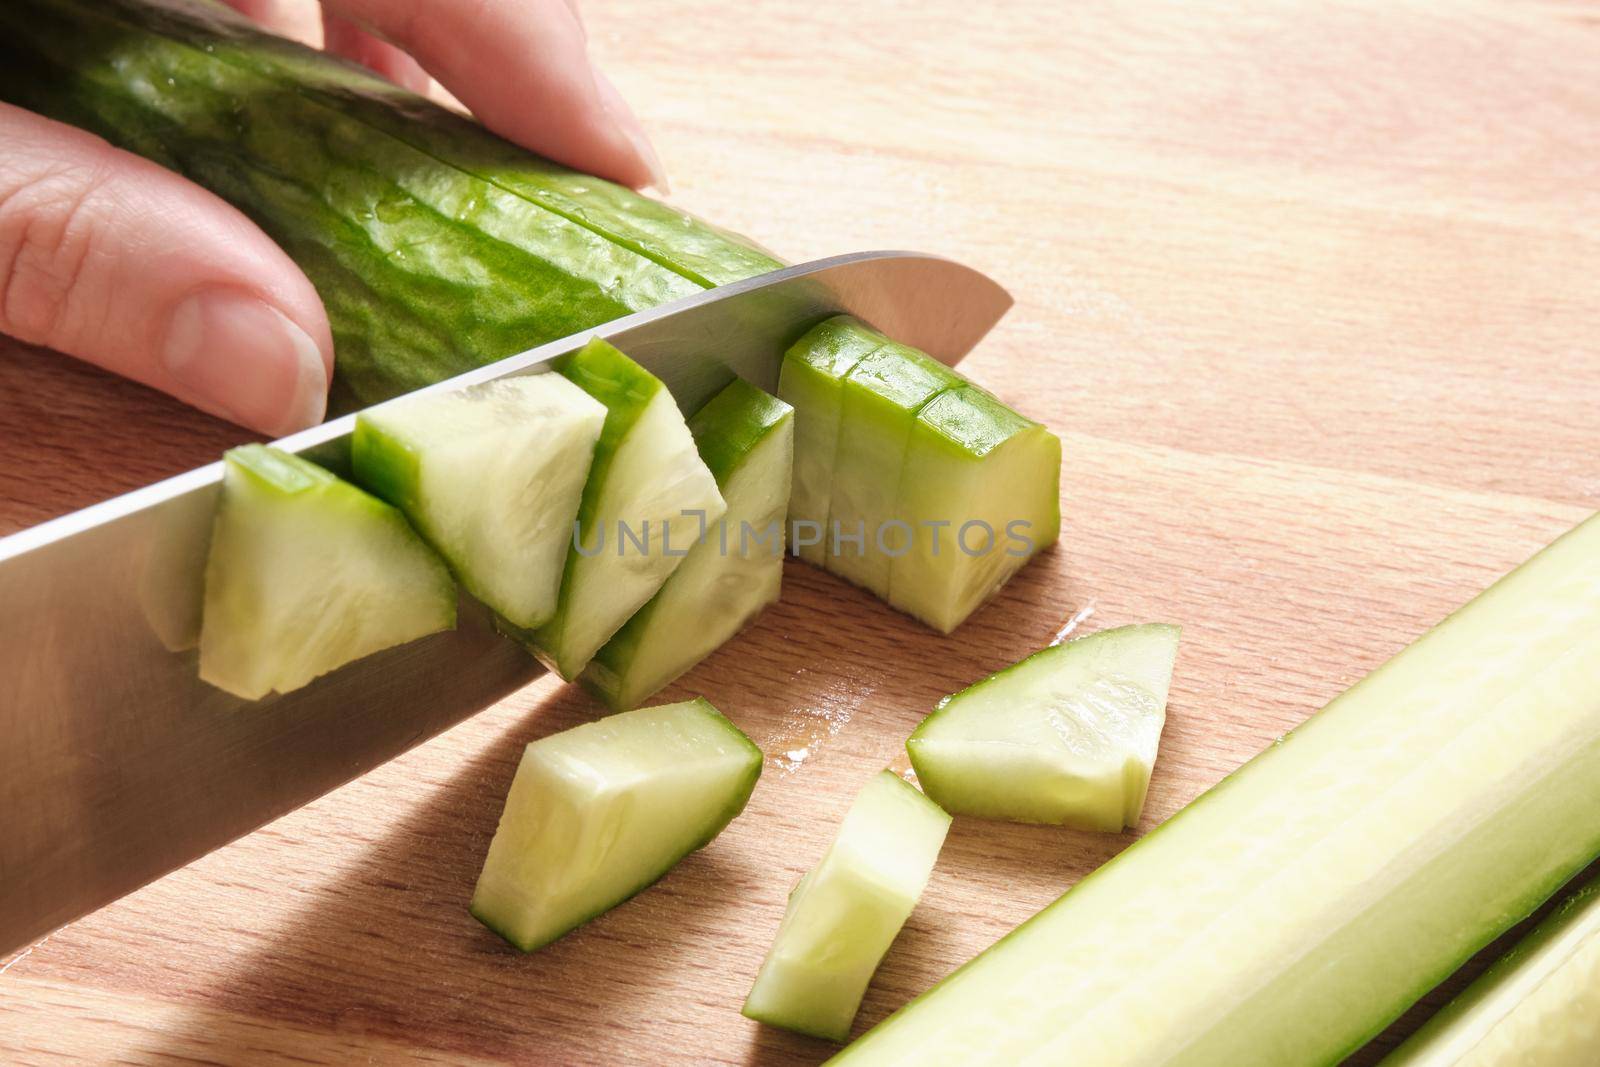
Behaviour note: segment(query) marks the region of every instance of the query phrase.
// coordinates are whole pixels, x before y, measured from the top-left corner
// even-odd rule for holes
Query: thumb
[[[63,352],[156,388],[202,409],[270,435],[281,435],[322,421],[332,361],[332,342],[326,315],[312,286],[284,253],[234,207],[167,170],[113,147],[89,134],[0,103],[0,332]]]

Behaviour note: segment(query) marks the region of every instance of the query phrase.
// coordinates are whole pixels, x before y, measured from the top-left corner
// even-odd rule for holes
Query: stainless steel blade
[[[221,465],[215,463],[0,540],[0,955],[315,798],[511,693],[540,673],[534,659],[494,633],[482,608],[463,599],[459,628],[366,658],[293,693],[250,704],[198,681],[194,647],[199,625],[201,575]],[[543,346],[429,388],[444,389],[534,371],[595,335],[608,338],[662,378],[685,410],[692,410],[735,374],[773,390],[782,349],[812,322],[833,311],[849,311],[952,364],[985,334],[1012,303],[1002,288],[975,271],[942,258],[878,251],[821,260],[706,292]],[[339,467],[355,417],[348,416],[282,440],[278,445]]]

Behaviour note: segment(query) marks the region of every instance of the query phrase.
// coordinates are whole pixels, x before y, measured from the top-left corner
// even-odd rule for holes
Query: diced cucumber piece
[[[704,699],[619,714],[537,740],[526,746],[471,902],[471,914],[520,950],[533,951],[626,900],[656,882],[689,853],[711,842],[743,809],[761,772],[762,753],[744,734]]]
[[[976,387],[964,386],[941,393],[919,411],[909,440],[896,513],[914,532],[909,551],[889,561],[888,599],[891,605],[949,634],[1038,551],[1055,542],[1059,531],[1059,479],[1061,452],[1059,438]]]
[[[582,678],[614,711],[636,706],[691,668],[741,629],[779,596],[783,566],[784,518],[789,495],[793,454],[793,413],[788,404],[737,378],[689,420],[689,429],[728,507],[720,524],[688,554],[656,595],[621,628],[590,662]]]
[[[1600,880],[1592,880],[1569,897],[1504,956],[1383,1062],[1383,1067],[1589,1067],[1600,1062]]]
[[[845,1040],[871,978],[923,892],[951,821],[941,808],[887,769],[874,777],[858,795],[821,863],[802,878],[790,897],[782,922],[743,1008],[743,1014],[758,1021],[831,1040]]]
[[[862,358],[888,343],[888,339],[849,315],[840,315],[822,322],[803,335],[786,353],[780,372],[778,396],[795,408],[795,458],[788,518],[797,527],[794,550],[799,557],[820,566],[825,564],[827,531],[834,465],[840,425],[841,380]]]
[[[1054,904],[845,1051],[840,1062],[941,1064],[1218,1065],[1233,1067],[1333,1064],[1364,1043],[1469,957],[1534,908],[1600,852],[1600,519],[1590,519],[1509,575],[1187,808],[1078,884]]]
[[[891,343],[862,358],[842,379],[839,435],[829,505],[826,566],[834,573],[881,596],[888,596],[892,557],[908,550],[910,530],[898,510],[899,488],[912,429],[922,406],[945,390],[963,383],[953,371],[913,348]]]
[[[200,678],[242,698],[258,699],[273,691],[287,693],[352,660],[455,625],[456,591],[444,565],[411,528],[399,511],[303,458],[252,443],[229,451],[206,567],[199,663]]]
[[[354,476],[371,491],[400,508],[447,562],[468,591],[518,627],[537,627],[553,616],[579,505],[607,408],[560,374],[538,374],[484,383],[464,390],[397,400],[359,414],[351,445]]]
[[[1168,686],[1177,651],[1179,627],[1163,624],[1143,624],[1107,630],[1042,650],[944,700],[913,732],[906,746],[918,779],[927,795],[950,813],[1114,832],[1138,824],[1165,719]]]
[[[610,344],[595,338],[579,351],[554,363],[552,368],[606,406],[607,411],[579,508],[576,531],[570,544],[556,612],[544,626],[517,635],[566,681],[574,680],[601,647],[662,586],[703,531],[722,517],[726,506],[674,401],[660,381]]]

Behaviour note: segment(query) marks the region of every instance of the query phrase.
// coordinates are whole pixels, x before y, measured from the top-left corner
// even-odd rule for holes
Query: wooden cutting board
[[[1185,627],[1166,732],[1141,830],[1148,830],[1597,505],[1600,480],[1600,7],[1583,4],[974,4],[874,0],[793,10],[721,0],[638,3],[592,0],[585,7],[596,52],[655,133],[684,206],[754,234],[790,260],[856,249],[911,246],[967,260],[1010,286],[1018,306],[964,369],[1063,436],[1064,540],[951,639],[936,636],[832,578],[791,563],[782,603],[666,695],[706,694],[767,750],[767,770],[744,817],[654,889],[536,956],[520,957],[468,917],[465,907],[522,745],[595,714],[584,694],[546,680],[341,790],[57,933],[0,973],[0,1061],[809,1063],[832,1046],[756,1027],[737,1012],[795,878],[818,858],[853,793],[875,769],[903,761],[902,739],[938,697],[1046,643],[1060,631],[1166,619]],[[242,433],[64,359],[12,347],[0,360],[0,533],[212,459]],[[1052,899],[1134,838],[957,820],[924,900],[878,973],[858,1022],[875,1022]]]

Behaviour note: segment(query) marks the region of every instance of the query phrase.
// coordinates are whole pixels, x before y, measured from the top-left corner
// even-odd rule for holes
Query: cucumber
[[[908,550],[911,531],[898,509],[898,493],[912,427],[922,406],[945,390],[963,382],[953,371],[915,349],[892,342],[863,357],[842,377],[840,395],[840,428],[829,503],[828,570],[882,597],[888,596],[891,559]]]
[[[624,624],[591,661],[583,674],[584,683],[615,711],[636,706],[688,670],[737,633],[780,594],[784,545],[783,523],[789,495],[793,449],[793,415],[789,405],[736,378],[687,422],[701,457],[713,475],[728,508],[715,531],[691,549],[657,594]]]
[[[865,356],[887,344],[889,340],[848,315],[840,315],[818,324],[794,343],[786,353],[780,369],[779,396],[795,408],[793,484],[787,516],[794,529],[794,551],[797,556],[820,567],[826,564],[826,533],[840,423],[841,379]]]
[[[664,384],[617,349],[598,338],[551,366],[605,406],[606,412],[568,550],[556,612],[537,629],[503,626],[565,680],[574,680],[603,645],[659,590],[702,533],[721,518],[726,508],[713,475],[701,459],[683,418]]]
[[[846,1050],[842,1063],[1151,1065],[1336,1064],[1600,854],[1600,518],[1591,518],[1517,569],[1148,836],[1087,877],[1065,896]]]
[[[468,591],[518,627],[538,627],[553,616],[575,519],[607,408],[559,374],[536,374],[480,384],[461,391],[396,400],[359,414],[352,440],[352,466],[357,481],[401,510],[447,562]]]
[[[845,1040],[871,978],[923,892],[952,820],[937,805],[887,769],[874,777],[857,796],[822,861],[802,878],[790,897],[783,920],[743,1008],[743,1015],[764,1023],[836,1041]]]
[[[625,901],[660,879],[685,856],[711,842],[743,809],[761,772],[762,753],[745,735],[704,699],[619,714],[537,740],[526,746],[471,902],[471,914],[522,952],[533,951]]]
[[[475,124],[334,58],[258,31],[220,5],[183,0],[15,0],[0,7],[0,99],[86,128],[184,174],[238,206],[282,246],[313,281],[327,308],[335,342],[334,412],[371,404],[625,314],[782,265],[750,242],[615,185],[560,168],[510,145]]]
[[[1589,1067],[1600,1062],[1600,880],[1592,880],[1575,892],[1470,986],[1382,1062],[1384,1067],[1515,1067],[1531,1063],[1547,1067]]]
[[[911,735],[906,747],[921,786],[928,796],[950,813],[1115,832],[1138,824],[1165,717],[1167,693],[1178,645],[1179,627],[1146,623],[1107,630],[1042,650],[942,701]]]
[[[910,436],[895,512],[914,531],[909,550],[889,560],[888,603],[944,633],[951,633],[1036,553],[1056,541],[1060,530],[1059,481],[1061,450],[1059,438],[976,387],[966,386],[943,392],[919,411]]]
[[[247,700],[290,691],[347,662],[455,625],[456,593],[446,568],[394,508],[304,459],[253,443],[229,451],[205,572],[198,672],[203,680]]]

